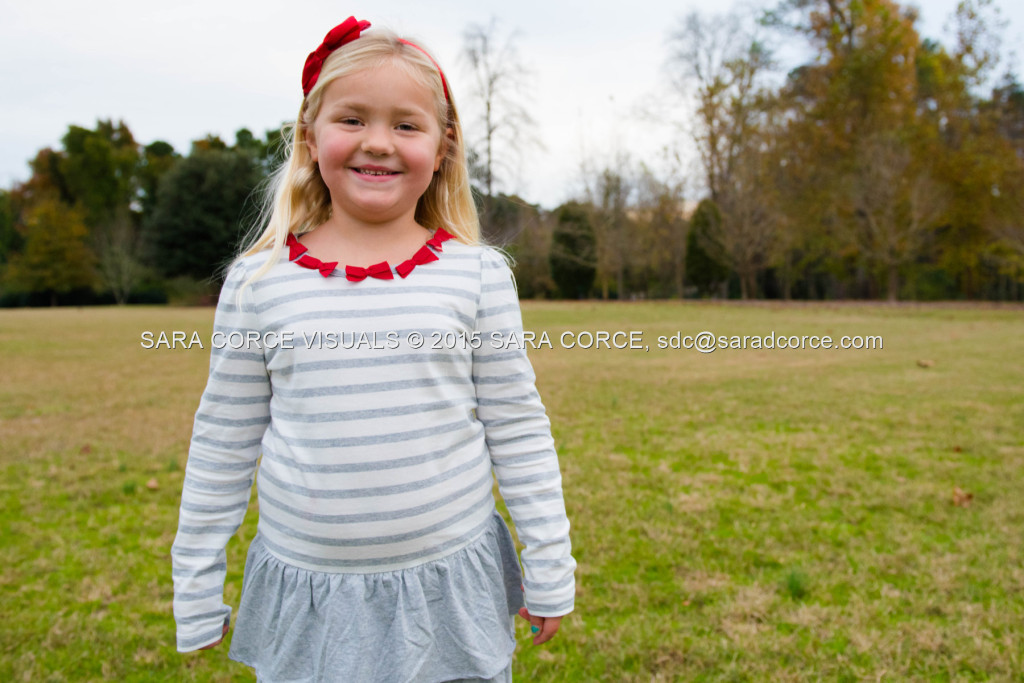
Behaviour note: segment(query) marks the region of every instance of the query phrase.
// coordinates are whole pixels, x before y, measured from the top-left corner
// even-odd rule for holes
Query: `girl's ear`
[[[435,160],[434,171],[438,171],[442,162],[446,156],[450,146],[454,141],[454,130],[450,127],[448,127],[441,139],[437,156]]]
[[[311,126],[307,126],[305,129],[305,142],[309,151],[309,153],[313,163],[317,163],[318,161],[317,151],[315,137]]]

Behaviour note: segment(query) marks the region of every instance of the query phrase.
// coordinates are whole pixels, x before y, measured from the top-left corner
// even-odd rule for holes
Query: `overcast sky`
[[[516,179],[504,188],[551,208],[578,191],[581,160],[605,164],[621,151],[660,169],[661,150],[673,140],[674,131],[641,113],[670,95],[665,89],[666,37],[682,15],[691,10],[722,11],[733,4],[728,0],[542,2],[535,0],[492,2],[462,0],[347,2],[308,0],[290,3],[259,0],[181,0],[157,3],[143,0],[3,0],[0,39],[0,188],[28,178],[28,162],[41,147],[58,147],[70,123],[92,128],[98,118],[123,119],[142,145],[162,138],[186,154],[191,140],[213,133],[232,143],[236,129],[247,127],[259,135],[295,117],[301,100],[300,76],[304,60],[331,27],[350,15],[422,40],[444,68],[461,109],[468,114],[468,78],[459,56],[465,26],[497,18],[504,30],[518,30],[521,60],[535,72],[527,95],[544,150],[530,150]],[[958,0],[920,0],[922,34],[949,42],[944,28]],[[996,0],[1009,23],[1005,44],[1019,44],[1024,24],[1024,3]]]

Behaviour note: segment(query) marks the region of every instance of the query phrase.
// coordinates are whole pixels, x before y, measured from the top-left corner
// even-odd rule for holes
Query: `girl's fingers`
[[[531,631],[534,635],[533,644],[538,645],[548,641],[556,634],[560,627],[561,617],[542,617],[531,615],[525,606],[518,611],[519,616],[531,623]]]
[[[531,631],[535,634],[540,631],[544,618],[531,615],[526,607],[521,607],[518,612],[519,616],[531,623]]]
[[[556,634],[560,627],[561,617],[549,617],[547,618],[540,618],[542,622],[540,626],[540,632],[536,634],[533,640],[533,645],[539,645],[548,641]]]

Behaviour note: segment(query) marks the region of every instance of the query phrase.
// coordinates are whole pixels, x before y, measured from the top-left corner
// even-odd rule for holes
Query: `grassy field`
[[[1024,309],[939,306],[637,304],[526,304],[526,328],[550,333],[554,347],[531,352],[558,442],[578,569],[577,609],[551,644],[533,648],[522,624],[514,675],[522,681],[599,681],[1024,680]],[[169,558],[193,414],[205,381],[213,310],[156,308],[0,311],[0,610],[0,681],[251,681],[248,669],[227,660],[226,648],[184,656],[175,653]],[[704,331],[722,334],[882,335],[884,350],[721,350],[711,354],[656,348],[657,336]],[[564,349],[557,340],[564,331],[641,331],[650,351]],[[139,342],[142,331],[198,330],[207,349],[144,350]],[[252,508],[229,551],[228,601],[237,604],[245,547],[255,532],[256,510]]]

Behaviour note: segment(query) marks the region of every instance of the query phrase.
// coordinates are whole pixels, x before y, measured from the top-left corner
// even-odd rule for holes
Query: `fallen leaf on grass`
[[[156,478],[150,478],[146,483],[146,488],[150,490],[157,490],[159,486],[158,482]]]
[[[968,507],[973,499],[973,493],[964,492],[960,487],[954,487],[952,497],[953,505],[959,507]]]
[[[92,448],[90,444],[84,444],[80,449],[80,454],[88,454],[92,452]]]
[[[918,365],[923,368],[929,368],[935,366],[935,361],[928,359],[919,359],[917,362]]]

